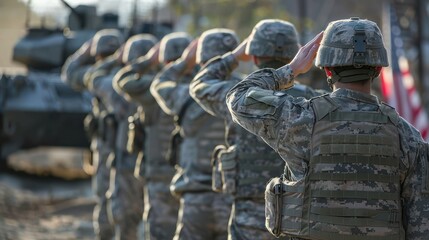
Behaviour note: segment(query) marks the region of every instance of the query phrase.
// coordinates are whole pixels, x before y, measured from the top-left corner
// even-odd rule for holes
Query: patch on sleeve
[[[251,114],[259,116],[270,115],[274,115],[276,111],[281,105],[284,101],[282,97],[287,94],[282,92],[257,88],[255,88],[248,91],[245,98],[243,106],[239,108],[239,112]]]

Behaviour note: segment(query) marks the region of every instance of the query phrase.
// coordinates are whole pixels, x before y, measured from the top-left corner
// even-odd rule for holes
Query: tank
[[[63,82],[60,77],[61,68],[68,56],[74,53],[82,44],[93,36],[97,30],[103,27],[100,23],[100,17],[97,17],[95,6],[89,6],[81,5],[75,8],[70,7],[66,2],[62,1],[71,11],[67,28],[60,29],[34,28],[28,29],[26,35],[18,41],[13,50],[13,60],[26,66],[28,72],[24,75],[9,75],[5,73],[1,74],[0,81],[0,164],[5,165],[7,157],[18,150],[27,149],[43,146],[89,148],[89,141],[84,130],[83,121],[85,117],[91,110],[91,96],[87,93],[76,92]]]

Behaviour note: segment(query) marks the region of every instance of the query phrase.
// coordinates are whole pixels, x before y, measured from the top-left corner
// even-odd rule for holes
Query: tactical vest
[[[178,166],[175,177],[172,179],[171,190],[176,196],[186,192],[207,191],[211,191],[212,178],[211,157],[213,150],[216,146],[225,142],[225,131],[224,122],[220,119],[214,117],[206,112],[194,101],[185,113],[181,131],[180,132],[183,138],[179,148],[179,153]]]
[[[237,198],[263,198],[266,184],[273,176],[278,176],[282,174],[284,170],[284,162],[278,154],[261,139],[255,135],[251,134],[241,127],[237,126],[240,129],[237,129],[239,138],[237,144],[230,147],[225,151],[221,151],[219,158],[219,168],[221,172],[223,186],[223,192],[232,194]]]
[[[378,111],[341,111],[341,106],[327,95],[310,100],[316,119],[311,140],[311,154],[309,170],[304,178],[294,182],[278,178],[274,179],[268,184],[266,192],[266,225],[270,232],[277,236],[294,236],[306,239],[318,239],[322,240],[343,239],[361,240],[376,239],[405,239],[401,220],[402,216],[401,211],[399,166],[401,154],[400,149],[400,140],[398,130],[399,118],[395,110],[387,105],[381,104]]]
[[[145,162],[145,177],[152,179],[164,179],[169,178],[170,180],[174,173],[174,169],[170,166],[165,157],[167,151],[169,146],[169,141],[171,132],[174,128],[173,118],[162,111],[159,106],[156,104],[150,107],[145,107],[145,120],[144,124],[145,132],[144,156]]]

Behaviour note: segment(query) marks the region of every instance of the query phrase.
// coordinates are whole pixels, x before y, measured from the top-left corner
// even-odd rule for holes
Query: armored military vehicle
[[[95,6],[80,5],[74,8],[62,1],[71,11],[66,28],[49,29],[44,27],[29,28],[26,35],[15,45],[13,52],[13,60],[26,66],[28,72],[24,75],[9,75],[3,72],[0,77],[0,164],[4,166],[6,158],[17,150],[26,149],[42,146],[60,146],[88,148],[89,142],[84,130],[83,119],[91,109],[89,93],[80,93],[73,90],[61,80],[60,75],[61,68],[67,57],[76,51],[82,44],[93,36],[98,29],[111,26],[104,26],[100,24],[103,19],[97,16]],[[108,24],[112,17],[108,16],[104,19]]]

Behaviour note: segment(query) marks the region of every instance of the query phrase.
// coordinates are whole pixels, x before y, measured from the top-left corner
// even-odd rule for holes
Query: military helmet
[[[228,52],[234,50],[238,46],[239,40],[236,34],[233,30],[221,28],[216,28],[209,30],[205,31],[201,36],[198,41],[197,51],[196,58],[196,63],[201,64],[199,63],[204,63],[216,56],[222,55]]]
[[[365,19],[361,19],[354,17],[353,18],[335,21],[331,22],[326,29],[317,54],[315,64],[319,67],[356,66],[354,67],[369,66],[388,66],[388,60],[386,50],[384,47],[382,34],[376,23]]]
[[[290,23],[286,21],[275,19],[261,20],[253,29],[251,35],[249,36],[248,43],[246,47],[246,54],[255,56],[260,57],[273,57],[291,59],[295,56],[299,49],[298,36],[297,32],[294,26]]]
[[[122,59],[123,62],[126,63],[136,59],[139,57],[144,55],[156,44],[157,40],[153,35],[149,34],[139,34],[133,36],[127,40],[124,47]]]
[[[187,33],[183,32],[174,32],[176,33],[171,33],[163,37],[160,43],[160,47],[159,60],[161,62],[166,62],[173,61],[179,58],[182,54],[184,50],[189,44],[191,42],[191,38]]]
[[[122,35],[118,30],[114,29],[104,29],[99,31],[94,35],[91,47],[90,53],[92,56],[96,56],[100,55],[107,56],[113,54],[121,45],[123,41],[123,37]]]

